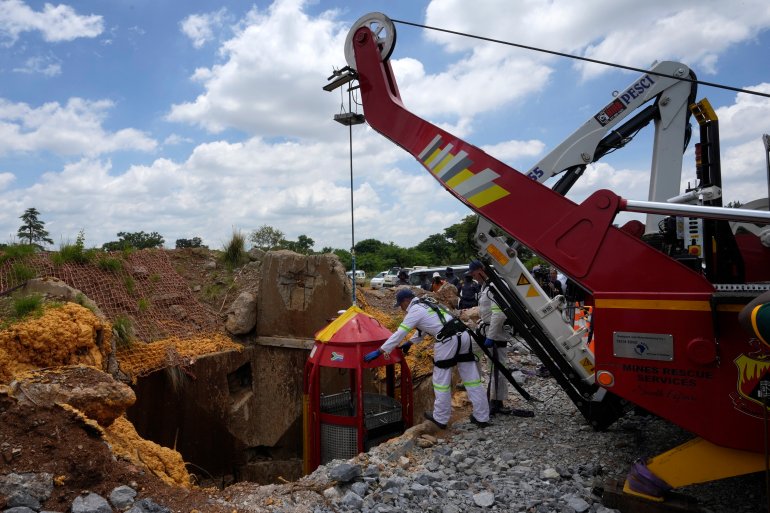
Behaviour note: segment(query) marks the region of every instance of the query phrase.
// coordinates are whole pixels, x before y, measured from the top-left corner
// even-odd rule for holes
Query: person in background
[[[459,294],[460,298],[458,308],[461,309],[465,309],[474,307],[478,305],[478,297],[480,290],[479,284],[475,281],[469,271],[465,275],[462,283],[459,289]]]
[[[444,280],[438,272],[434,272],[433,274],[431,288],[430,290],[435,293],[439,291],[445,282],[444,281]]]
[[[558,295],[563,295],[564,293],[561,281],[558,278],[558,271],[552,267],[549,273],[548,287],[547,294],[552,298]]]
[[[459,292],[460,286],[460,281],[455,275],[453,267],[447,267],[445,271],[445,280],[456,287]]]
[[[402,269],[398,273],[397,278],[398,278],[395,284],[396,287],[401,286],[408,285],[406,286],[410,285],[409,281],[409,277],[407,271]]]
[[[387,359],[391,351],[414,329],[418,330],[418,335],[400,346],[403,351],[427,334],[434,338],[434,365],[432,378],[435,398],[433,411],[425,412],[424,417],[442,429],[446,428],[452,412],[451,391],[452,368],[456,365],[473,407],[470,422],[481,428],[489,426],[489,406],[471,349],[471,337],[469,331],[464,331],[438,340],[437,335],[454,317],[438,305],[436,310],[426,302],[416,298],[411,289],[403,288],[396,295],[396,305],[404,311],[406,315],[396,331],[376,350],[364,355],[363,360],[368,363],[383,355]]]

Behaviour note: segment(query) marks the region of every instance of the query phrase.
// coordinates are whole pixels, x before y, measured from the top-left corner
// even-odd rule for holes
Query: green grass
[[[221,257],[222,262],[231,270],[250,261],[245,247],[245,237],[241,231],[234,231],[230,239],[223,249],[223,254]]]
[[[36,271],[28,266],[20,262],[16,262],[12,264],[10,272],[15,282],[25,282],[36,277]]]
[[[9,260],[22,260],[35,254],[36,250],[35,246],[24,244],[17,244],[4,247],[0,256],[0,264],[1,264]]]
[[[126,290],[129,294],[133,294],[135,290],[135,281],[132,277],[127,275],[123,279],[123,283]]]
[[[204,297],[208,299],[213,299],[219,296],[224,289],[224,286],[216,283],[212,283],[205,286],[203,293]]]
[[[98,250],[94,249],[85,249],[84,243],[85,239],[84,233],[82,230],[77,237],[75,243],[63,243],[60,247],[59,252],[52,255],[52,260],[55,265],[61,265],[65,263],[74,263],[83,264],[91,262],[95,259]]]
[[[14,316],[18,319],[23,318],[33,313],[42,313],[43,305],[43,297],[38,294],[34,294],[27,296],[20,296],[12,300],[12,308]]]
[[[140,298],[137,303],[138,308],[140,312],[144,312],[148,310],[151,305],[151,303],[149,299],[145,298]]]
[[[134,332],[133,325],[129,317],[123,316],[119,316],[114,320],[112,324],[114,336],[116,337],[116,347],[120,349],[126,349],[132,346],[134,341]]]
[[[123,261],[119,258],[112,257],[108,256],[104,256],[98,259],[97,265],[101,269],[110,272],[117,273],[123,269]]]

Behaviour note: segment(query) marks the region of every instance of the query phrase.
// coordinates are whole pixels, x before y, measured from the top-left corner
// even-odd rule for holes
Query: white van
[[[356,285],[364,285],[366,277],[365,271],[361,270],[357,270],[355,271],[356,279]],[[349,279],[352,279],[352,271],[347,271],[346,274]]]

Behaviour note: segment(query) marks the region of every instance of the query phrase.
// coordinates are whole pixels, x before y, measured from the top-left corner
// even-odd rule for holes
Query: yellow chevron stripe
[[[442,151],[442,147],[437,147],[437,149],[422,162],[426,165],[429,165],[436,156]]]
[[[442,160],[432,171],[434,174],[438,174],[445,165],[455,157],[453,156],[450,151]]]
[[[445,183],[450,189],[455,187],[466,180],[474,176],[472,172],[471,173],[468,169],[464,169]]]
[[[642,310],[682,310],[705,311],[712,311],[708,301],[686,300],[654,300],[632,299],[597,299],[595,302],[596,307],[601,308],[633,309]]]
[[[497,200],[510,194],[508,191],[495,184],[491,187],[471,197],[467,198],[471,204],[478,208],[482,207]]]

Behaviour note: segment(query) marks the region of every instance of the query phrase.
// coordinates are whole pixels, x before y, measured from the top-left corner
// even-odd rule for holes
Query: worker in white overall
[[[364,361],[371,361],[382,355],[387,356],[413,329],[418,329],[418,335],[401,346],[402,350],[407,350],[412,343],[420,341],[425,333],[435,338],[434,355],[433,384],[435,398],[433,411],[423,413],[426,418],[442,429],[446,428],[451,416],[451,369],[456,365],[474,410],[469,420],[481,428],[489,425],[489,406],[472,350],[470,333],[464,331],[441,338],[439,333],[454,318],[438,305],[416,298],[410,289],[401,289],[396,296],[396,305],[407,313],[397,329],[380,348],[364,356]],[[458,321],[449,325],[454,326]]]
[[[506,318],[504,313],[494,300],[490,291],[482,265],[479,261],[475,260],[469,264],[468,274],[483,285],[478,302],[482,331],[485,337],[484,345],[490,349],[497,360],[505,365],[507,361],[509,352],[508,343],[508,337],[503,328]],[[490,361],[489,397],[491,414],[510,414],[512,410],[504,405],[503,401],[508,398],[508,382],[499,370]]]

